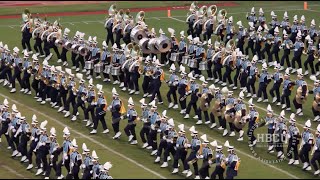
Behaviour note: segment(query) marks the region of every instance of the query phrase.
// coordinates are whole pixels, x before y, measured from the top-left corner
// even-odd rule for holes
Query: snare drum
[[[103,64],[99,63],[98,62],[95,66],[94,64],[94,72],[97,73],[101,73],[103,70]]]
[[[188,55],[184,55],[186,56],[182,56],[182,58],[181,63],[187,65],[185,64],[189,64],[188,63],[189,56]]]
[[[116,76],[120,75],[120,66],[116,67],[113,66],[111,69],[111,74],[112,76]]]
[[[177,60],[179,53],[171,53],[171,55],[170,60],[174,62],[177,61]]]
[[[93,61],[86,61],[85,64],[85,69],[89,70],[93,69]]]
[[[110,74],[111,70],[111,65],[106,65],[104,71],[104,73],[109,74]]]
[[[203,71],[204,70],[208,70],[207,63],[207,61],[201,61],[199,64],[199,70]]]
[[[188,62],[188,66],[191,68],[197,68],[197,60],[195,59],[189,59]]]

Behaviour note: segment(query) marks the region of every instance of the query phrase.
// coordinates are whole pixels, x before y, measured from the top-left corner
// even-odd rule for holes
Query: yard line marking
[[[16,175],[20,177],[21,178],[25,179],[27,178],[23,178],[25,177],[13,169],[8,166],[4,165],[2,165],[0,166],[7,170],[11,172],[11,173]]]
[[[68,126],[69,129],[73,131],[76,134],[96,144],[113,153],[131,162],[136,165],[153,174],[162,179],[166,179],[167,178],[154,171],[148,168],[134,160],[130,158],[129,158],[122,154],[114,150],[103,144],[100,143],[102,142],[99,142],[92,138],[87,135],[85,135],[81,133],[74,129],[72,130],[72,128]],[[21,106],[24,106],[29,109],[47,118],[52,120],[61,126],[67,126],[67,125],[45,114],[31,107],[25,105],[7,96],[1,94],[2,97],[6,98],[12,102]]]
[[[83,23],[88,24],[86,21],[82,21]]]
[[[168,17],[171,19],[181,22],[186,23],[184,22],[186,21],[182,20],[172,17]]]
[[[307,11],[316,12],[320,12],[320,11],[315,10],[307,9]]]
[[[152,17],[153,19],[160,20],[160,18],[156,17]]]
[[[74,24],[70,22],[69,24],[71,25],[75,25]]]
[[[12,29],[13,29],[13,26],[8,26]]]

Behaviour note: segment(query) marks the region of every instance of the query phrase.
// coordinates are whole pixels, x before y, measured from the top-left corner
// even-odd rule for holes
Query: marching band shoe
[[[121,131],[117,132],[113,138],[113,139],[117,139],[121,136],[121,132],[119,132]]]
[[[256,98],[257,96],[258,95],[254,94],[253,93],[252,98]]]
[[[46,98],[45,101],[49,102],[50,100],[51,102],[51,98]]]
[[[41,174],[43,172],[42,168],[40,168],[36,171],[38,172],[35,174],[37,176]]]
[[[157,150],[153,150],[150,155],[152,156],[157,154]]]
[[[89,74],[90,74],[90,70],[89,70],[87,71],[86,72],[87,77]],[[90,79],[91,78],[89,78],[89,79]],[[88,79],[88,78],[87,78],[87,79]]]
[[[203,123],[202,120],[198,120],[196,123],[196,125],[201,125]]]
[[[111,81],[107,78],[105,78],[104,77],[103,82],[107,82],[108,80]]]
[[[20,162],[24,162],[27,158],[26,156],[22,156],[21,160],[20,161]]]
[[[243,137],[240,137],[236,140],[239,141],[243,141]]]
[[[302,169],[306,169],[308,166],[309,165],[308,162],[305,162],[303,165]]]
[[[294,159],[290,159],[288,163],[290,165],[292,165],[294,163]]]
[[[51,107],[52,107],[56,106],[57,102],[53,102],[55,103],[52,103]]]
[[[160,156],[157,156],[157,157],[154,162],[157,163],[161,162],[160,161]]]
[[[57,179],[63,179],[65,177],[61,174]]]
[[[26,159],[22,162],[27,163],[30,161],[27,159]]]
[[[8,146],[7,149],[10,150],[11,148],[11,146]]]
[[[68,112],[66,110],[62,110],[62,113],[66,114],[64,113]]]
[[[23,155],[19,152],[16,156],[17,157],[21,157]]]
[[[30,89],[26,94],[29,95],[33,94],[32,93]]]
[[[205,124],[207,125],[211,123],[210,121],[206,121]]]
[[[170,102],[168,107],[169,109],[173,107],[174,105],[174,103]]]
[[[152,97],[152,94],[148,94],[147,98],[148,97]]]
[[[122,82],[121,81],[119,88],[120,88],[124,87],[124,83]]]
[[[86,122],[89,120],[87,119],[82,120],[85,122]]]
[[[264,99],[263,101],[264,103],[269,102],[268,99]]]
[[[172,174],[174,174],[178,173],[179,169],[178,168],[174,168],[174,171],[173,169]]]
[[[206,81],[210,81],[211,79],[212,78],[207,78]]]
[[[262,100],[262,98],[260,96],[257,101],[257,102],[261,102]]]
[[[299,165],[299,160],[295,160],[294,163],[294,165]]]
[[[248,98],[251,97],[251,93],[248,93],[246,97]]]
[[[300,114],[302,111],[302,109],[300,108],[298,108],[296,114]]]
[[[77,120],[77,116],[73,115],[72,119],[70,120],[72,121],[76,121]]]
[[[272,103],[275,103],[277,99],[277,97],[273,97]]]
[[[167,158],[167,161],[171,161],[171,157],[169,155]]]
[[[90,126],[91,124],[92,126],[92,121],[90,120],[88,120],[86,124],[86,127]]]
[[[132,141],[132,140],[134,136],[132,135],[131,134],[128,138],[128,142]]]
[[[9,88],[12,88],[12,82],[9,86]]]
[[[43,55],[38,56],[42,58],[45,57],[44,53]]]
[[[279,102],[275,105],[280,106],[281,104],[281,102]]]
[[[143,98],[147,97],[148,95],[148,93],[145,93],[143,96]]]
[[[96,79],[101,79],[101,78],[100,74],[99,76],[96,76]]]
[[[39,104],[43,105],[46,104],[46,101],[43,101]]]
[[[289,108],[286,108],[286,111],[291,111],[291,110],[290,106]]]
[[[85,69],[84,69],[80,72],[85,73],[88,71]]]
[[[192,118],[194,119],[198,119],[198,115],[196,115]]]
[[[69,117],[70,116],[70,112],[68,110],[64,116],[65,117]]]
[[[143,149],[147,147],[148,145],[147,141],[146,143],[144,143],[142,147]]]
[[[296,69],[292,69],[291,74],[292,74],[296,72]]]
[[[93,128],[94,126],[93,122],[90,127]]]
[[[306,70],[304,74],[305,76],[309,74],[308,70]]]
[[[11,157],[15,157],[19,152],[16,150],[15,151],[14,150],[12,154]]]
[[[312,169],[310,165],[306,168],[307,171],[311,171]]]
[[[96,131],[98,130],[94,129],[89,133],[92,134],[96,134],[98,132]]]
[[[51,106],[53,103],[54,102],[50,102]]]
[[[29,164],[26,169],[27,170],[29,170],[33,168],[33,164]]]
[[[121,83],[117,80],[112,83],[115,85]]]
[[[33,54],[33,51],[29,51],[28,54]]]
[[[184,117],[184,119],[189,119],[189,114],[186,114]]]
[[[5,86],[10,83],[6,80],[5,79],[3,86]]]
[[[314,172],[314,175],[319,175],[320,174],[320,170],[318,170]]]
[[[223,136],[226,136],[228,134],[228,130],[226,129],[224,129]]]
[[[237,87],[235,86],[231,89],[236,90],[237,90]]]
[[[139,91],[135,91],[134,93],[135,95],[139,95],[141,93]]]
[[[187,177],[188,177],[192,176],[192,172],[193,171],[189,170],[186,176]]]
[[[229,86],[230,88],[236,86],[234,84],[230,84]]]
[[[131,90],[129,93],[129,95],[131,95],[135,93],[135,90]]]
[[[160,101],[156,104],[160,105],[163,104],[163,101]]]
[[[225,82],[220,85],[225,86],[227,85],[227,84]]]
[[[217,129],[219,130],[223,130],[225,129],[221,126]]]
[[[68,65],[67,61],[64,61],[62,65],[64,66],[68,66]]]
[[[10,93],[12,93],[16,92],[16,89],[14,88],[12,89],[11,89]]]
[[[272,145],[268,147],[268,151],[270,151],[275,147]]]
[[[34,99],[38,99],[39,98],[36,94],[36,96],[34,96]]]
[[[185,114],[186,113],[186,109],[182,109],[180,112],[180,114]]]
[[[299,116],[303,116],[303,112],[298,113],[300,114],[296,114]]]
[[[182,174],[186,174],[190,171],[189,170],[186,170],[182,171]]]
[[[254,147],[256,145],[257,141],[258,140],[254,140],[252,144]]]
[[[210,129],[212,129],[216,127],[216,123],[212,123],[212,126],[211,124]]]
[[[219,84],[221,85],[223,82],[224,81],[219,80],[218,83]]]
[[[219,81],[219,79],[217,79],[213,82],[216,83],[220,82]]]
[[[200,179],[200,176],[198,175],[193,179]]]
[[[178,109],[178,107],[179,109],[178,104],[175,104],[173,107],[173,109]]]
[[[134,145],[138,144],[137,140],[134,140],[129,144]]]
[[[163,164],[159,167],[164,168],[168,167],[168,162],[163,162]]]
[[[233,131],[228,135],[231,137],[235,136],[235,132]]]
[[[283,154],[282,150],[281,152],[280,150],[277,154],[277,158],[280,158]]]
[[[195,78],[199,77],[199,74],[195,74],[194,76]]]
[[[101,133],[105,134],[109,133],[109,129],[106,129]]]
[[[282,104],[282,109],[285,109],[286,108],[286,104]]]
[[[45,177],[44,179],[49,179],[49,177]]]
[[[76,68],[76,70],[74,71],[79,72],[80,70],[80,68]]]
[[[87,79],[88,80],[92,78],[92,76],[91,75],[87,76],[86,80]]]
[[[72,66],[71,69],[74,70],[76,69],[76,66]]]
[[[320,71],[318,71],[317,73],[316,71],[316,76],[319,76],[320,75]],[[0,81],[0,83],[1,83],[1,82]]]
[[[57,63],[61,63],[62,61],[63,60],[59,59],[58,58]]]
[[[79,116],[80,115],[78,111],[76,114],[76,116]]]
[[[314,119],[313,121],[318,121],[320,118],[320,116],[318,114]]]

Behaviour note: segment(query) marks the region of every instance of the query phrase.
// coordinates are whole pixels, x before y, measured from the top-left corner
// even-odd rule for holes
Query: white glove
[[[53,159],[54,155],[50,155],[50,158]]]
[[[123,120],[125,118],[122,116],[120,116],[120,119]]]
[[[159,129],[158,128],[157,133],[161,133],[161,130]]]
[[[82,169],[85,169],[87,167],[85,166],[87,165],[83,164],[81,165]]]
[[[191,144],[187,144],[187,147],[190,148],[191,146]]]
[[[34,139],[33,135],[31,138],[31,141],[35,140]]]
[[[291,135],[290,137],[290,134],[287,134],[287,138],[290,139]]]
[[[91,105],[94,106],[96,104],[93,102],[91,102]]]
[[[33,152],[36,152],[37,149],[34,149]]]
[[[236,39],[236,42],[240,41],[238,40],[240,39]]]
[[[74,165],[75,164],[71,162],[70,166],[73,167]]]
[[[35,141],[38,141],[38,138],[35,138]]]
[[[68,160],[68,157],[66,153],[63,155],[65,160]]]

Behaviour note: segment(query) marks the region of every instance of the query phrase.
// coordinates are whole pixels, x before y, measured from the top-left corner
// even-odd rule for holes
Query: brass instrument
[[[141,12],[138,12],[135,19],[136,23],[138,23],[140,21],[145,21],[145,12],[143,11],[139,11]]]
[[[243,110],[237,111],[235,115],[235,119],[233,123],[235,126],[236,127],[240,129],[241,129],[245,126],[247,121],[246,120],[246,111],[244,108]]]
[[[211,16],[215,16],[217,11],[217,6],[216,5],[212,5],[208,7],[206,13],[207,11],[207,16],[210,17]]]
[[[109,8],[108,12],[109,16],[112,16],[116,14],[117,10],[117,8],[115,4],[112,4]]]
[[[221,108],[220,104],[223,103],[219,100],[216,100],[214,103],[212,108],[211,111],[214,115],[218,117],[223,115],[223,112],[222,114],[223,110]]]
[[[227,12],[225,9],[221,9],[218,13],[217,15],[217,19],[218,23],[220,20],[224,23],[222,24],[226,24],[226,20]]]
[[[205,100],[208,98],[208,94],[207,93],[203,93],[200,98],[200,107],[201,111],[207,111],[209,108],[209,106],[206,106],[207,101]]]

